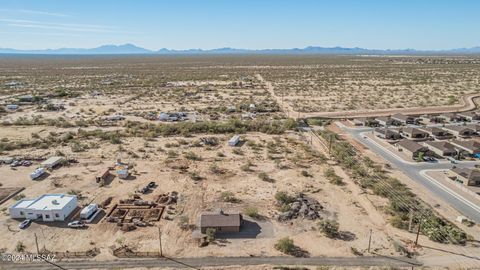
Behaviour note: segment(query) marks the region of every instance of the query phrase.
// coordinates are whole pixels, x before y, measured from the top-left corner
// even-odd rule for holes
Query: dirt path
[[[267,90],[275,100],[280,107],[281,109],[287,116],[295,119],[300,118],[301,114],[301,113],[295,111],[291,105],[287,102],[283,102],[283,97],[278,97],[275,93],[273,85],[269,82],[264,79],[260,74],[255,75],[257,79],[265,84]]]

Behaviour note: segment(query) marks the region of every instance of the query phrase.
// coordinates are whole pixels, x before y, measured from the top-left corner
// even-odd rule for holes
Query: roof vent
[[[52,204],[57,205],[60,203],[55,199],[53,201],[52,199]]]

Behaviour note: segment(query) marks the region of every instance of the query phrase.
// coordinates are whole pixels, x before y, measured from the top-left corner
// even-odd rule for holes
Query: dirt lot
[[[383,253],[395,254],[388,236],[381,230],[376,228],[363,208],[351,197],[349,189],[331,184],[323,177],[323,171],[328,165],[316,157],[296,133],[275,136],[258,133],[243,134],[245,142],[241,147],[230,147],[225,144],[229,136],[213,136],[219,139],[219,146],[196,146],[201,135],[188,138],[178,137],[156,139],[148,142],[146,147],[144,139],[136,138],[125,140],[122,144],[123,149],[136,149],[143,147],[145,151],[140,158],[125,157],[121,160],[135,164],[133,180],[120,180],[116,176],[108,186],[99,187],[94,178],[98,171],[115,160],[117,151],[114,146],[107,143],[100,144],[98,149],[93,149],[77,154],[62,148],[58,149],[78,159],[79,163],[56,169],[42,181],[31,181],[28,176],[33,167],[12,170],[8,165],[0,167],[1,174],[5,176],[3,183],[4,187],[23,185],[27,189],[22,193],[28,198],[47,193],[64,193],[74,190],[82,194],[81,205],[93,202],[100,203],[111,195],[115,201],[127,197],[152,180],[159,185],[149,194],[141,197],[150,201],[158,194],[174,191],[179,192],[179,201],[173,214],[163,214],[172,220],[162,219],[159,224],[162,229],[162,239],[165,252],[172,256],[198,256],[281,255],[273,247],[277,239],[287,236],[291,237],[295,243],[313,255],[341,256],[352,255],[350,248],[365,250],[370,227],[374,230],[373,246]],[[102,251],[98,258],[109,257],[113,246],[127,245],[136,251],[156,251],[158,246],[158,231],[156,227],[139,228],[131,232],[123,232],[114,224],[101,221],[84,230],[73,230],[65,227],[65,223],[35,223],[26,230],[17,229],[18,221],[10,220],[4,208],[0,228],[5,240],[1,247],[13,252],[18,241],[24,243],[27,250],[34,251],[33,233],[38,234],[40,246],[53,251],[83,251],[95,247]],[[257,222],[262,230],[257,237],[227,239],[203,248],[198,248],[190,230],[182,230],[178,224],[181,216],[186,216],[190,224],[196,224],[200,212],[219,208],[242,211],[248,206],[255,206],[266,220]],[[302,219],[293,220],[289,222],[278,222],[274,196],[277,191],[286,191],[291,194],[302,192],[319,201],[324,208],[321,217],[337,219],[341,229],[352,237],[348,240],[335,240],[324,237],[316,228],[316,222]],[[239,203],[229,203],[222,200],[221,196],[224,191],[231,191]],[[262,181],[258,175],[264,171],[272,181]],[[200,176],[200,180],[192,180],[194,174]],[[301,171],[307,171],[309,176],[303,176]],[[13,198],[6,205],[14,203]],[[325,250],[324,246],[332,247]]]

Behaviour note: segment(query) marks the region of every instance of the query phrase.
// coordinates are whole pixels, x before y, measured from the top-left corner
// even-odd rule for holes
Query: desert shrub
[[[247,161],[246,163],[241,166],[240,167],[241,170],[246,172],[250,172],[251,170],[251,168],[250,168],[253,164],[252,165],[251,161]]]
[[[274,179],[270,178],[267,173],[263,172],[262,172],[258,174],[258,176],[261,180],[266,182],[273,183],[274,181]]]
[[[328,179],[330,183],[337,185],[340,185],[344,184],[342,178],[336,174],[333,168],[332,167],[328,167],[324,172],[324,176]]]
[[[203,159],[198,155],[193,152],[189,151],[191,152],[188,152],[184,153],[185,158],[189,159],[190,160],[199,161]]]
[[[18,241],[16,244],[15,250],[18,252],[24,252],[26,247],[25,246],[23,243],[24,242]]]
[[[294,197],[289,195],[285,192],[280,191],[275,194],[275,199],[276,199],[278,203],[283,204],[289,204],[293,202],[294,202],[295,198]]]
[[[192,172],[190,172],[189,175],[191,179],[195,181],[199,181],[203,179],[199,174],[198,172],[194,171]]]
[[[225,174],[226,172],[226,170],[222,168],[220,168],[217,164],[213,164],[209,167],[209,171],[214,174]]]
[[[258,209],[255,207],[246,207],[244,210],[244,212],[246,215],[256,219],[260,217],[259,212],[258,214]]]
[[[302,170],[301,173],[302,176],[307,177],[312,177],[312,176],[308,171]]]
[[[234,192],[227,191],[225,191],[221,193],[221,197],[222,201],[226,202],[235,203],[239,203],[241,200],[235,197],[236,196],[232,193]]]
[[[275,249],[276,249],[283,253],[287,254],[291,254],[295,249],[294,241],[291,239],[287,237],[286,237],[278,240],[276,244],[274,245]]]
[[[234,148],[232,152],[237,155],[244,155],[243,151],[239,148]]]
[[[326,236],[330,238],[334,238],[338,236],[339,225],[337,221],[328,219],[322,219],[318,224],[320,231]]]

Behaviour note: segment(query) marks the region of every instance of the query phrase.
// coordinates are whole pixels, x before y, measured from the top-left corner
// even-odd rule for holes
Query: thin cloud
[[[15,12],[27,14],[38,15],[54,17],[70,17],[70,15],[61,13],[50,12],[46,11],[35,10],[21,9],[0,9],[0,11],[11,12]]]
[[[120,33],[119,29],[115,27],[98,25],[84,24],[76,24],[54,23],[37,21],[29,20],[7,19],[0,19],[0,22],[6,23],[6,25],[14,27],[29,28],[42,29],[71,31],[82,32],[107,33]]]

